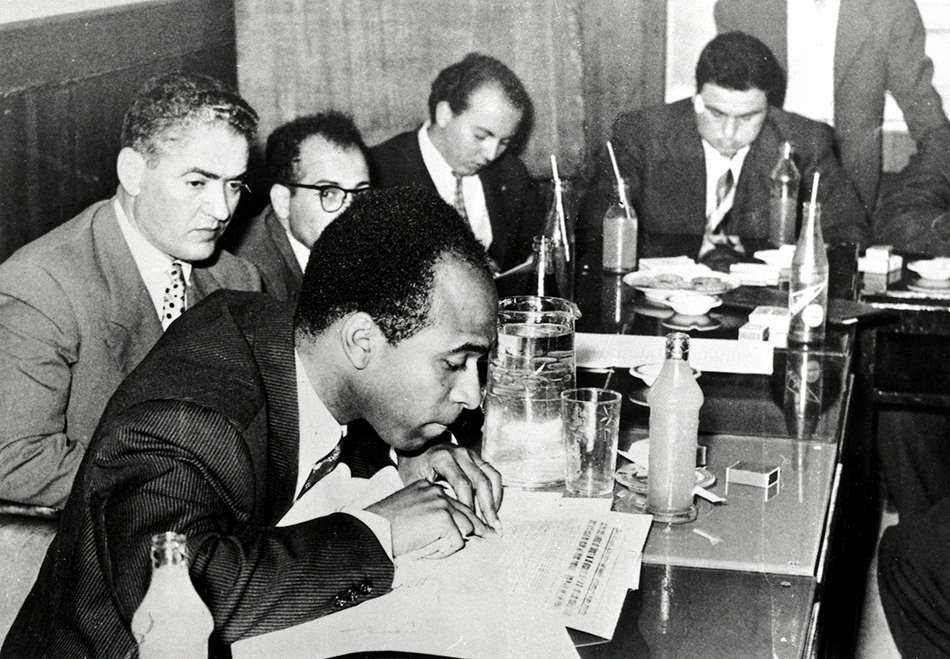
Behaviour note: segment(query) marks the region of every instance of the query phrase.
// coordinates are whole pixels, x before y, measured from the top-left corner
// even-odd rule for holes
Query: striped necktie
[[[313,467],[310,474],[302,487],[300,492],[296,498],[299,499],[320,480],[330,473],[339,464],[342,450],[342,439],[331,451],[331,452],[316,462]]]
[[[464,220],[468,223],[468,217],[465,206],[463,187],[463,179],[461,176],[455,175],[456,181],[456,189],[454,203],[454,207],[462,218]]]
[[[712,250],[718,245],[724,245],[732,242],[728,236],[724,235],[723,229],[732,206],[733,198],[731,194],[734,184],[734,178],[731,168],[728,168],[717,182],[716,191],[716,207],[707,218],[703,243],[699,254],[700,258]]]
[[[163,298],[163,307],[161,315],[161,321],[163,329],[167,329],[170,324],[182,314],[186,307],[186,286],[184,278],[182,262],[175,260],[167,273],[169,280]]]

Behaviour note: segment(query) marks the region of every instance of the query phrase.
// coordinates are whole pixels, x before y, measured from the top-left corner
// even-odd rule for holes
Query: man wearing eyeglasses
[[[271,187],[269,193],[271,204],[249,224],[245,233],[237,238],[234,252],[257,266],[261,273],[265,292],[283,301],[296,303],[312,246],[323,231],[350,203],[354,196],[371,188],[363,140],[352,119],[336,110],[297,118],[275,129],[268,139],[266,149],[266,164]]]
[[[113,198],[96,203],[76,217],[17,251],[0,266],[0,499],[59,508],[65,503],[81,460],[108,399],[183,310],[218,289],[260,290],[260,279],[252,265],[221,251],[217,245],[239,201],[258,115],[233,89],[207,76],[172,73],[147,82],[124,117],[117,160],[118,190]]]

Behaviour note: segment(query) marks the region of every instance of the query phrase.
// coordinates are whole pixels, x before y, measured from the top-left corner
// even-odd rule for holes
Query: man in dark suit
[[[497,59],[477,53],[472,53],[439,73],[432,85],[428,102],[430,117],[421,128],[400,134],[370,149],[370,161],[373,184],[382,187],[421,184],[436,192],[462,214],[486,249],[496,271],[508,270],[530,256],[534,237],[542,231],[544,210],[523,163],[508,149],[514,142],[519,141],[530,122],[531,103],[522,83],[512,71]]]
[[[925,52],[925,29],[915,0],[840,0],[836,9],[833,53],[825,63],[825,70],[799,74],[806,78],[795,85],[795,70],[788,68],[792,90],[799,89],[806,95],[814,95],[817,81],[827,78],[831,83],[832,118],[843,168],[855,184],[868,213],[875,209],[882,167],[882,127],[886,92],[890,92],[901,109],[913,139],[918,142],[931,130],[949,124],[938,93],[933,86],[933,63]],[[714,10],[717,27],[721,33],[740,29],[759,38],[775,52],[780,62],[789,63],[789,17],[787,0],[718,0]],[[810,38],[819,31],[814,21],[800,21],[804,36]]]
[[[262,276],[264,291],[279,299],[295,304],[311,247],[327,225],[343,212],[355,195],[370,188],[369,173],[363,140],[351,117],[335,111],[296,118],[278,128],[267,138],[266,165],[269,179],[271,204],[259,215],[252,220],[235,242],[234,253],[257,266]]]
[[[96,203],[75,218],[19,250],[0,266],[0,499],[56,507],[63,507],[85,450],[109,396],[146,354],[181,309],[220,288],[260,290],[259,276],[251,265],[216,248],[238,202],[258,118],[253,110],[235,91],[205,76],[172,74],[147,82],[125,115],[117,164],[119,187],[114,198]]]
[[[791,141],[807,191],[815,172],[821,172],[817,199],[821,202],[824,237],[830,242],[864,242],[867,231],[866,219],[855,189],[843,173],[833,151],[832,131],[828,126],[769,106],[767,98],[783,81],[783,74],[772,53],[759,41],[740,32],[717,36],[702,51],[696,69],[697,93],[693,98],[618,116],[613,127],[612,141],[621,173],[629,185],[631,199],[640,220],[643,256],[688,255],[724,271],[735,261],[748,259],[756,250],[768,246],[770,174],[779,157],[782,142]],[[609,200],[616,197],[616,179],[606,152],[600,159],[597,179],[586,199],[584,213],[585,242],[594,244],[601,231],[599,223]]]
[[[267,295],[227,291],[212,296],[180,319],[112,397],[84,461],[58,531],[35,584],[0,650],[3,657],[128,656],[137,643],[128,625],[149,584],[151,535],[172,529],[187,536],[192,582],[214,617],[210,656],[228,656],[231,642],[303,622],[388,592],[393,582],[393,557],[422,550],[445,556],[463,547],[465,535],[492,533],[501,497],[501,476],[475,453],[447,444],[429,445],[462,410],[480,404],[477,360],[495,340],[496,295],[482,247],[449,205],[418,188],[368,192],[328,227],[313,249],[296,314]],[[363,418],[395,449],[413,454],[398,467],[405,487],[367,506],[312,517],[303,512],[292,525],[278,524],[311,496],[331,499],[356,483],[339,473],[348,467],[355,476],[369,476],[388,463],[388,451],[341,436],[341,425]],[[457,499],[433,481],[443,478],[453,486]],[[310,482],[319,471],[333,486]]]

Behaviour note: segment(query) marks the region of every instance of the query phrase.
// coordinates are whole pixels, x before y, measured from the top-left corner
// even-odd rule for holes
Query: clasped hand
[[[442,540],[441,556],[449,555],[464,546],[465,538],[471,535],[482,537],[502,530],[497,513],[502,501],[501,475],[490,464],[468,449],[446,443],[433,446],[417,456],[400,456],[398,469],[402,480],[408,486],[365,509],[390,521],[394,556],[398,556],[424,548]]]

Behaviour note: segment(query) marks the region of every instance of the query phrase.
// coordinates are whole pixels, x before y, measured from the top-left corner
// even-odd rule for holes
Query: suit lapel
[[[303,272],[291,246],[287,232],[272,209],[265,217],[265,228],[268,237],[271,241],[280,255],[284,263],[284,267],[292,273],[296,278],[299,283],[302,280]]]
[[[489,251],[496,262],[500,265],[504,263],[508,245],[508,223],[503,203],[506,191],[504,183],[496,182],[492,174],[493,169],[490,164],[488,171],[484,170],[479,175],[483,190],[492,233],[492,241]]]
[[[663,188],[668,199],[673,201],[672,215],[663,218],[667,231],[678,233],[703,233],[706,213],[706,185],[705,158],[701,138],[696,127],[691,101],[687,100],[675,112],[672,125],[664,143],[664,152],[658,173],[665,181]]]
[[[267,461],[258,464],[266,464],[269,471],[266,479],[266,499],[269,503],[270,523],[276,523],[289,509],[294,501],[299,449],[299,418],[293,350],[294,342],[291,318],[289,314],[280,316],[276,323],[270,317],[256,324],[249,339],[252,343],[256,362],[259,366],[264,385],[267,404],[268,441],[267,446]]]
[[[109,298],[109,308],[107,312],[107,335],[104,340],[115,360],[120,372],[126,375],[136,366],[160,337],[162,330],[157,313],[120,228],[111,201],[101,207],[92,222],[94,257],[100,268]]]

